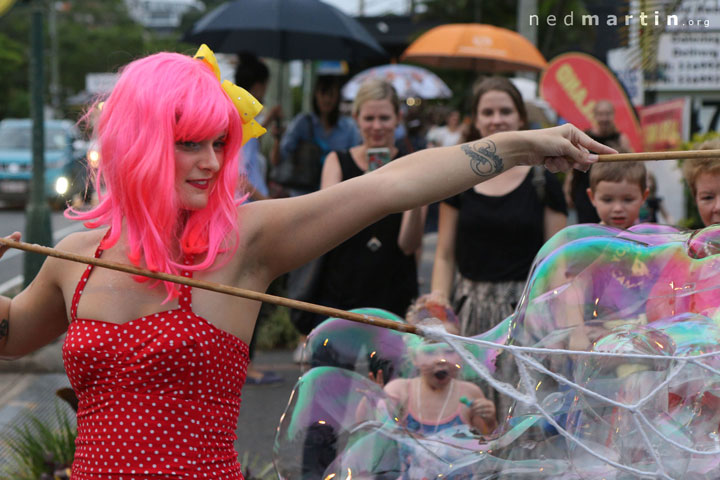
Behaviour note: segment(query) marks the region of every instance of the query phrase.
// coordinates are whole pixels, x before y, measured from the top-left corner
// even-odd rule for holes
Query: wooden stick
[[[0,244],[12,248],[80,263],[87,264],[128,273],[203,289],[268,303],[306,311],[329,317],[340,318],[352,321],[391,329],[408,333],[418,334],[417,328],[413,325],[399,322],[370,315],[366,315],[295,300],[231,286],[184,277],[161,272],[156,272],[131,265],[112,262],[98,258],[82,256],[34,244],[30,244],[0,237]]]
[[[604,162],[627,161],[649,161],[662,160],[685,159],[708,158],[720,158],[720,150],[692,150],[688,151],[675,151],[653,152],[631,153],[609,154],[604,154],[598,155],[598,162]]]

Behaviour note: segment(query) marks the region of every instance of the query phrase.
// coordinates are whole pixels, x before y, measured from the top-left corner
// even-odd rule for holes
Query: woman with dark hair
[[[461,334],[471,336],[490,329],[514,311],[534,257],[544,241],[566,225],[566,207],[559,181],[549,173],[526,166],[505,173],[443,202],[440,207],[438,242],[432,278],[432,290],[441,294],[450,301],[459,316]],[[521,130],[527,126],[527,113],[520,93],[508,79],[501,77],[492,77],[480,82],[472,104],[473,123],[468,141],[476,140],[498,132]],[[478,253],[493,250],[492,259]]]
[[[313,93],[313,113],[300,113],[291,121],[280,143],[280,162],[291,162],[296,151],[302,142],[313,142],[320,148],[321,152],[318,160],[317,171],[317,177],[304,184],[296,184],[290,183],[286,186],[290,196],[297,196],[318,190],[320,186],[320,172],[326,155],[332,151],[345,150],[359,144],[362,140],[352,119],[341,115],[339,110],[340,100],[340,82],[337,76],[319,76],[316,81]]]
[[[483,184],[474,187],[441,203],[439,214],[438,240],[432,278],[432,291],[444,296],[451,304],[459,317],[461,335],[471,336],[489,330],[513,312],[519,300],[534,257],[545,241],[566,225],[567,211],[560,182],[550,172],[525,166],[504,173]],[[480,82],[472,104],[472,128],[468,142],[497,133],[525,129],[527,125],[527,112],[520,93],[508,79],[501,77],[492,77]],[[505,407],[495,399],[501,413]]]

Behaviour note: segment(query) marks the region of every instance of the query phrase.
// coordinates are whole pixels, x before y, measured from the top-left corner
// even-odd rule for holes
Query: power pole
[[[517,31],[535,46],[537,46],[538,26],[530,26],[530,19],[531,15],[537,15],[538,11],[538,0],[518,0],[517,5]],[[534,80],[536,79],[536,75],[531,72],[518,72],[518,76]]]
[[[60,82],[58,37],[57,22],[57,12],[59,3],[53,0],[49,3],[48,22],[50,45],[50,64],[51,68],[50,85],[51,104],[55,115],[59,114],[60,108]]]
[[[537,26],[530,26],[530,19],[531,15],[537,15],[538,11],[538,4],[537,0],[518,0],[517,5],[517,31],[532,43],[533,45],[537,46],[537,36],[538,30]]]
[[[25,242],[51,246],[52,236],[49,207],[45,199],[44,130],[44,92],[43,69],[43,0],[32,0],[31,7],[31,26],[30,41],[31,45],[30,68],[31,102],[30,106],[32,122],[32,177],[30,193],[30,200],[26,207],[26,227]],[[25,253],[24,260],[24,282],[26,286],[33,280],[42,265],[45,257],[38,254]]]

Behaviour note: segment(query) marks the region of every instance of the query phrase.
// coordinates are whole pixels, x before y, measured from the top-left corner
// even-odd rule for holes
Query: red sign
[[[553,108],[562,117],[579,128],[585,130],[589,129],[593,123],[593,110],[596,103],[601,100],[611,101],[615,109],[615,122],[618,130],[626,135],[635,151],[640,152],[643,147],[639,124],[629,101],[614,74],[604,65],[592,56],[580,53],[569,53],[555,57],[544,71],[540,83],[540,91],[542,96]]]
[[[646,151],[656,151],[675,150],[679,149],[683,140],[683,134],[687,103],[685,98],[679,98],[674,100],[663,102],[645,107],[639,109],[640,124],[642,128],[644,147]]]

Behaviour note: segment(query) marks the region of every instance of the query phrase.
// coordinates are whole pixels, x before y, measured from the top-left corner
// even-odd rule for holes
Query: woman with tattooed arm
[[[57,244],[60,250],[114,261],[263,292],[274,278],[317,257],[382,217],[446,198],[518,165],[544,165],[553,171],[574,166],[586,170],[595,159],[587,150],[613,153],[570,125],[541,131],[499,133],[472,143],[416,152],[377,170],[305,196],[240,204],[236,200],[238,150],[246,139],[263,132],[251,119],[258,111],[257,101],[227,81],[221,85],[213,53],[204,46],[194,57],[171,53],[158,53],[128,64],[101,111],[96,130],[102,160],[98,172],[100,203],[88,212],[68,211],[68,216],[84,221],[92,229],[70,235]],[[132,480],[177,475],[187,478],[243,478],[233,444],[250,340],[260,306],[258,302],[163,282],[148,282],[127,274],[48,258],[32,283],[14,298],[0,298],[0,358],[15,358],[30,353],[67,332],[63,352],[66,371],[79,399],[77,448],[72,471],[74,480],[102,479],[115,474]],[[8,238],[20,240],[17,231]]]

